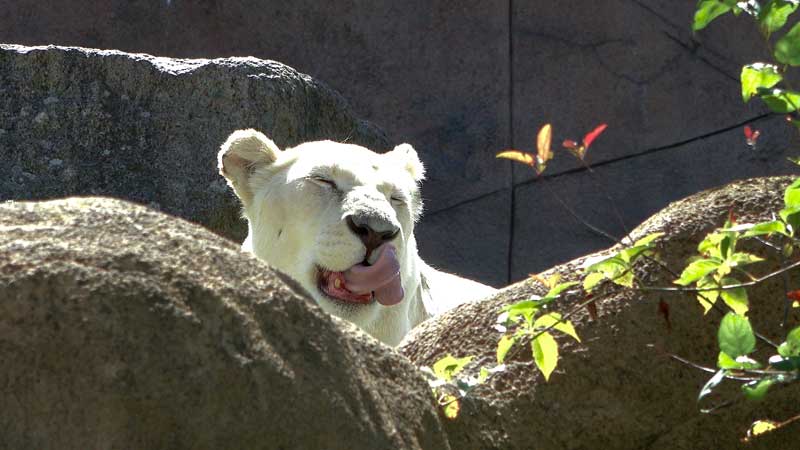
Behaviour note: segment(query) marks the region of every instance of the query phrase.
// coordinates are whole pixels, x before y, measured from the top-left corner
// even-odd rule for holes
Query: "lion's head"
[[[426,313],[417,296],[420,279],[414,225],[421,213],[419,182],[424,178],[424,168],[412,146],[404,144],[385,154],[378,154],[360,146],[326,141],[310,142],[282,151],[266,136],[254,130],[240,130],[233,133],[223,145],[219,154],[219,168],[241,201],[249,226],[249,234],[243,248],[297,280],[325,310],[355,323],[385,342],[396,345],[412,325],[420,321]]]

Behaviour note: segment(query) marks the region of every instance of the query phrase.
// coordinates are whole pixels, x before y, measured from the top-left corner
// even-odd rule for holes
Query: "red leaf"
[[[670,311],[668,303],[663,300],[659,300],[658,310],[660,315],[662,315],[666,323],[666,327],[669,333],[670,331],[671,333]]]
[[[584,136],[583,141],[584,146],[587,150],[595,139],[607,128],[607,124],[601,124],[595,128],[595,129],[588,133]]]
[[[794,290],[786,293],[787,298],[793,300],[800,300],[800,290]]]
[[[725,226],[732,226],[736,225],[736,221],[737,217],[734,213],[733,207],[732,206],[729,210],[728,220],[726,221],[730,224]]]
[[[568,140],[564,140],[562,145],[563,147],[571,150],[577,148],[578,144],[575,141],[567,139]]]
[[[757,140],[760,135],[760,130],[753,130],[748,124],[744,128],[744,133],[746,140],[748,146],[752,147],[756,147]]]

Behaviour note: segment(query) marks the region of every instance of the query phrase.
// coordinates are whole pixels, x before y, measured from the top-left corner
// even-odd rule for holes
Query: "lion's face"
[[[220,152],[220,168],[242,201],[249,224],[249,234],[245,247],[261,259],[296,279],[325,310],[356,323],[373,335],[395,334],[384,327],[397,326],[398,319],[411,313],[407,294],[414,294],[419,283],[414,224],[421,211],[418,185],[424,171],[413,149],[404,144],[385,154],[378,154],[359,146],[326,141],[310,142],[282,152],[263,135],[250,129],[233,133]],[[408,330],[397,330],[397,341]]]

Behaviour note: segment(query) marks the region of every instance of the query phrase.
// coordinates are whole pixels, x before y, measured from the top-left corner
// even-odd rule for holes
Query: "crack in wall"
[[[618,43],[627,43],[632,41],[629,39],[616,38],[612,39],[603,39],[596,42],[580,42],[568,39],[562,36],[547,33],[538,31],[524,30],[515,32],[518,37],[539,38],[556,42],[564,45],[582,50],[595,50],[606,45]]]
[[[694,41],[690,44],[683,41],[678,37],[671,34],[665,31],[664,35],[669,39],[676,43],[690,53],[694,57],[711,68],[718,73],[727,78],[737,83],[740,82],[738,78],[729,74],[722,68],[716,65],[706,58],[698,54],[697,50],[700,48],[700,44]],[[705,47],[702,47],[714,56],[721,57],[711,50]]]
[[[661,14],[651,7],[643,3],[639,0],[634,0],[633,3],[646,11],[658,19],[665,24],[678,31],[681,31],[685,29],[685,26],[676,23],[668,19],[668,17]]]
[[[666,151],[676,150],[686,145],[720,135],[742,127],[746,125],[755,123],[771,117],[780,116],[784,116],[781,114],[765,113],[747,119],[730,126],[725,127],[677,142],[644,150],[634,153],[593,163],[590,168],[594,169],[615,164],[627,160],[646,156]],[[432,216],[450,211],[474,202],[485,199],[497,194],[505,192],[512,188],[514,189],[532,184],[537,182],[538,178],[535,178],[514,183],[509,187],[499,188],[456,203],[432,212],[426,212],[424,216]],[[577,167],[548,175],[543,175],[541,178],[551,179],[586,172],[588,168],[582,167]]]
[[[508,133],[507,141],[511,145],[507,148],[516,148],[514,145],[514,80],[514,68],[513,64],[514,58],[514,46],[513,21],[514,15],[513,0],[508,0],[508,38],[507,42],[508,48],[508,90],[509,94],[508,109]],[[508,231],[506,271],[506,284],[510,284],[511,280],[513,264],[513,250],[515,234],[515,211],[516,213],[514,181],[515,165],[509,160],[510,170],[509,186],[504,189],[510,190],[510,196],[508,216],[509,224]]]
[[[735,65],[739,65],[742,63],[737,61],[707,45],[702,45],[693,38],[688,42],[675,35],[674,35],[665,30],[664,33],[669,39],[673,40],[710,67],[721,74],[737,82],[739,81],[738,75],[731,75],[723,69],[698,53],[699,49],[722,61]],[[658,19],[664,24],[671,28],[678,33],[683,33],[687,31],[688,26],[677,23],[671,20],[640,0],[634,0],[633,3],[642,9]]]

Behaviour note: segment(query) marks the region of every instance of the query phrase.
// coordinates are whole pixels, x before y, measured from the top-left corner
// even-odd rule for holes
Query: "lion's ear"
[[[397,146],[386,155],[399,161],[410,174],[415,181],[419,182],[423,180],[425,176],[425,169],[414,148],[409,143],[405,143]]]
[[[249,184],[250,176],[259,168],[268,166],[273,163],[281,152],[273,141],[260,132],[252,129],[234,131],[222,146],[218,154],[218,165],[219,173],[225,177],[243,203],[247,205],[252,198],[252,191]]]

